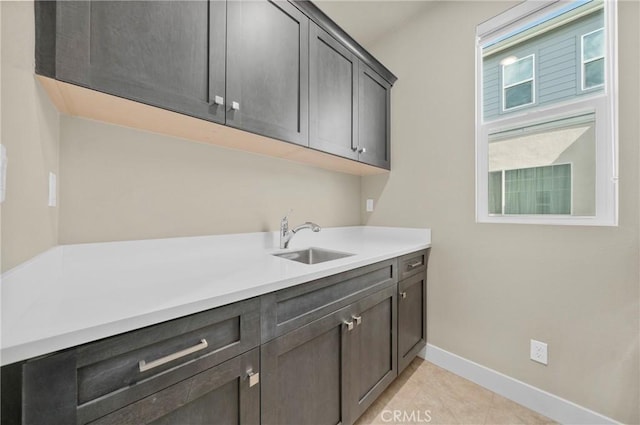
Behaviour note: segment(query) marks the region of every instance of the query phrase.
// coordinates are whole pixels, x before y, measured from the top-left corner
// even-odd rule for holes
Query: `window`
[[[503,110],[511,109],[530,104],[534,102],[534,54],[520,59],[518,59],[513,62],[507,60],[502,63],[503,99]]]
[[[582,0],[564,2],[527,0],[477,27],[476,184],[476,217],[478,222],[586,225],[617,225],[617,123],[615,42],[616,1]]]
[[[605,64],[604,53],[605,48],[604,41],[604,29],[602,28],[582,36],[581,48],[582,52],[582,89],[587,90],[604,85]]]
[[[490,172],[489,197],[492,200],[490,214],[571,214],[571,163],[547,166]]]

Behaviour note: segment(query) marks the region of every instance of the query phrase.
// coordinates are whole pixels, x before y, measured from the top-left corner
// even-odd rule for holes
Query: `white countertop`
[[[355,227],[325,228],[320,232],[300,231],[291,241],[289,251],[312,246],[356,254],[348,257],[314,265],[307,265],[269,255],[278,251],[278,232],[255,233],[58,246],[3,274],[1,278],[1,323],[0,360],[3,365],[30,358],[267,293],[429,247],[431,242],[431,230],[359,226]]]

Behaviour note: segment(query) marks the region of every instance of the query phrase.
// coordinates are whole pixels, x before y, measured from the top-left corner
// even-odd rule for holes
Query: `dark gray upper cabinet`
[[[309,70],[309,89],[310,133],[309,146],[319,150],[352,159],[358,159],[357,147],[358,91],[358,59],[345,47],[339,43],[328,33],[312,23],[310,27]]]
[[[391,84],[385,80],[366,65],[362,64],[360,68],[359,89],[359,99],[358,108],[359,112],[358,127],[359,160],[368,164],[383,168],[390,169],[390,98]]]
[[[397,78],[350,37],[311,2],[304,0],[196,0],[185,2],[157,1],[55,1],[37,0],[35,8],[36,36],[36,70],[38,74],[106,93],[269,137],[293,143],[386,169],[390,168],[390,88]]]
[[[218,1],[191,1],[187,2],[145,1],[58,1],[57,8],[55,70],[57,79],[204,119],[224,123],[224,108],[215,104],[216,96],[225,97],[225,47],[226,3]]]
[[[309,19],[295,7],[286,1],[228,1],[227,10],[227,125],[306,146],[308,145],[308,33]]]

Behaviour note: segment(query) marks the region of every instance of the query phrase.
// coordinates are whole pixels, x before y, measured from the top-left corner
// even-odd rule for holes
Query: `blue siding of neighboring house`
[[[603,27],[604,23],[602,9],[579,19],[572,23],[550,31],[510,48],[495,53],[483,59],[483,111],[485,120],[490,120],[529,108],[567,100],[602,89],[595,89],[583,91],[581,87],[581,36]],[[499,62],[508,56],[524,57],[535,53],[535,75],[534,104],[507,111],[502,111],[502,68]]]

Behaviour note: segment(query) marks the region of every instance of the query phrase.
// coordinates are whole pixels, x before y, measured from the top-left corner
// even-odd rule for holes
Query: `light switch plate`
[[[51,207],[55,207],[57,204],[57,178],[55,173],[51,172],[50,171],[49,176],[49,191],[48,206]]]
[[[372,199],[367,199],[366,202],[366,211],[369,212],[373,212],[374,208],[374,200]]]

